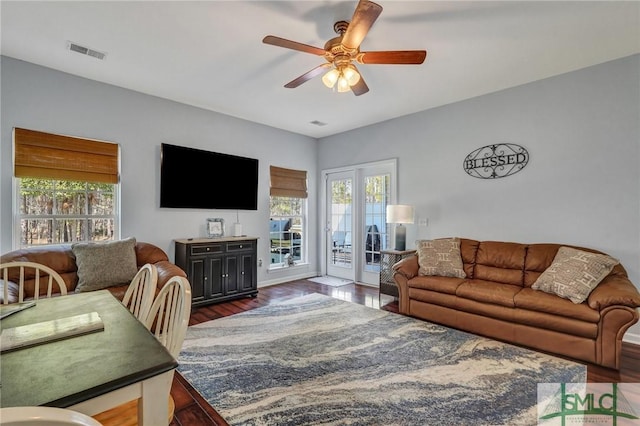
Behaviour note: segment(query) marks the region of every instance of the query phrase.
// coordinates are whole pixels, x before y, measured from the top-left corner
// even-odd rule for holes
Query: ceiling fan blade
[[[315,77],[324,73],[326,68],[333,66],[329,63],[324,63],[293,80],[286,84],[284,87],[289,88],[295,88],[299,86],[309,80]]]
[[[263,38],[263,43],[286,48],[320,56],[324,56],[326,52],[324,49],[293,41],[282,38],[275,36],[269,35]]]
[[[368,92],[370,90],[365,82],[361,72],[357,70],[360,75],[360,79],[359,80],[355,85],[351,86],[351,89],[354,94],[354,95],[359,96]]]
[[[363,64],[422,64],[426,58],[427,52],[424,50],[413,50],[409,51],[383,51],[363,52],[358,56],[357,61]]]
[[[367,0],[360,0],[357,6],[351,21],[342,39],[342,45],[348,49],[354,49],[358,48],[374,23],[382,11],[382,6]]]

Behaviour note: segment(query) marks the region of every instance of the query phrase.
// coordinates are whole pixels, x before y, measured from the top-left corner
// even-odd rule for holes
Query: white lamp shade
[[[403,223],[410,224],[414,223],[414,208],[409,205],[387,205],[386,209],[387,223]]]

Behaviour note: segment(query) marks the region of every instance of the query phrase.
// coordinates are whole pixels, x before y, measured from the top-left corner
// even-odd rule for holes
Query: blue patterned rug
[[[189,327],[179,359],[179,371],[231,425],[537,425],[537,383],[582,382],[586,381],[586,367],[580,364],[419,320],[317,294],[313,294]]]

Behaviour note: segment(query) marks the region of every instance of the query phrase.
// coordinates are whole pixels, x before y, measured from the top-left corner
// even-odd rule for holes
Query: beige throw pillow
[[[0,280],[0,304],[5,304],[4,295],[4,289],[6,284],[8,291],[8,295],[7,302],[9,304],[18,302],[19,298],[19,285],[11,281]]]
[[[463,264],[460,251],[460,242],[459,238],[450,238],[446,239],[424,240],[416,240],[416,245],[418,256],[419,269],[418,274],[424,276],[439,276],[465,278],[466,276],[463,268]]]
[[[538,278],[532,286],[533,290],[541,290],[568,299],[577,304],[584,302],[592,291],[611,271],[619,262],[618,260],[606,255],[588,252],[568,247],[560,247],[552,263]]]
[[[137,264],[135,250],[136,238],[128,238],[123,240],[95,243],[76,243],[71,246],[76,259],[77,271],[79,280],[75,290],[77,292],[93,291],[119,285],[129,284],[137,272]]]

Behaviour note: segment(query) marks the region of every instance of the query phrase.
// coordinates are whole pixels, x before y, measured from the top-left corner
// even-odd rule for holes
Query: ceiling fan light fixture
[[[332,68],[332,69],[323,75],[322,79],[323,83],[329,88],[333,88],[340,76],[340,72],[335,68]]]
[[[337,90],[340,94],[341,93],[347,92],[351,90],[351,87],[347,79],[343,74],[341,74],[337,82]]]
[[[348,65],[350,66],[345,67],[342,74],[347,81],[350,87],[356,84],[357,84],[360,79],[360,75],[353,65]]]

